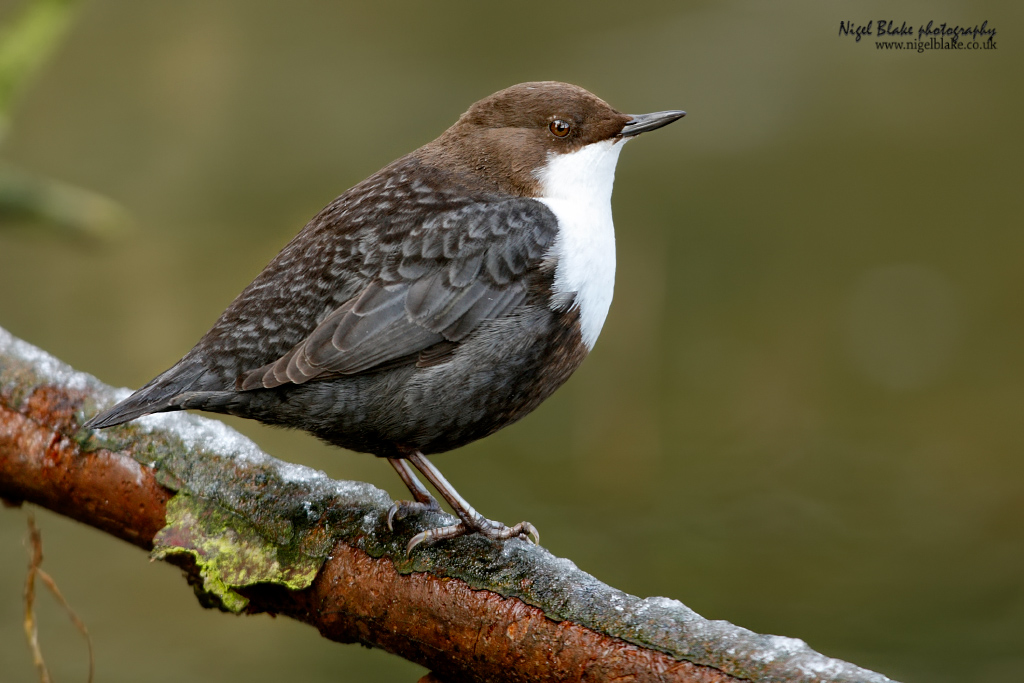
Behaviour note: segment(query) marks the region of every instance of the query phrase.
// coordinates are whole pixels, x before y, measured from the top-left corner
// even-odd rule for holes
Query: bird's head
[[[518,84],[500,91],[473,104],[452,127],[424,149],[463,171],[481,176],[507,193],[533,197],[548,196],[558,189],[550,187],[553,165],[570,170],[584,183],[591,174],[596,182],[611,183],[618,154],[625,141],[641,133],[659,128],[681,118],[686,112],[668,111],[642,115],[623,114],[582,87],[560,82],[545,81]]]

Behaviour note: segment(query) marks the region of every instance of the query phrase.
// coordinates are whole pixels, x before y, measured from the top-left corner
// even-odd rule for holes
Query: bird
[[[409,490],[413,500],[396,501],[388,511],[387,523],[441,508],[415,473],[419,472],[449,504],[459,521],[416,533],[407,544],[408,554],[418,545],[475,533],[499,542],[516,536],[539,544],[539,531],[527,521],[510,527],[479,514],[455,489],[427,457],[461,447],[513,423],[534,410],[572,375],[595,345],[613,298],[616,247],[610,200],[617,160],[626,141],[679,120],[686,112],[673,110],[640,115],[623,114],[580,86],[546,80],[513,85],[475,103],[441,136],[386,166],[340,195],[310,221],[241,293],[185,357],[124,400],[86,422],[85,428],[104,429],[153,413],[191,409],[250,418],[266,424],[302,429],[330,444],[387,459]]]

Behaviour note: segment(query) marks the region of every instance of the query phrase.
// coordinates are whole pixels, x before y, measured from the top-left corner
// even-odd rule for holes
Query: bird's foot
[[[394,501],[387,514],[387,525],[389,530],[393,532],[393,520],[401,520],[410,515],[425,512],[440,512],[441,508],[436,499],[430,496],[429,501],[412,501],[402,500]]]
[[[407,554],[411,554],[412,550],[421,543],[453,538],[475,532],[493,540],[506,540],[513,537],[520,537],[539,545],[539,532],[530,522],[522,522],[512,527],[487,519],[470,506],[447,481],[436,467],[419,450],[407,450],[402,458],[388,458],[390,462],[416,499],[417,503],[396,502],[389,511],[388,524],[390,529],[392,518],[403,508],[409,510],[437,510],[437,503],[412,471],[411,466],[420,471],[451,506],[461,521],[457,524],[426,530],[415,535],[407,544]]]
[[[486,518],[476,512],[475,516],[464,515],[459,523],[452,525],[425,530],[415,535],[409,542],[407,546],[407,554],[411,554],[412,550],[422,543],[432,543],[439,540],[454,538],[472,533],[478,533],[490,539],[499,541],[517,537],[527,540],[535,544],[539,544],[539,533],[534,525],[528,522],[521,522],[510,528],[503,524]]]

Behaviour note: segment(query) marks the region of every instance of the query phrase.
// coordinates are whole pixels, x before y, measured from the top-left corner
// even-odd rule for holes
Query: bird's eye
[[[570,132],[571,126],[568,122],[558,119],[551,122],[549,126],[549,129],[554,136],[562,138],[566,136]]]

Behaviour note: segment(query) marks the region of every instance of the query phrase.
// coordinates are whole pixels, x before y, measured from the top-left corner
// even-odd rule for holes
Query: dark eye
[[[551,133],[557,137],[565,137],[570,132],[571,126],[568,122],[558,119],[551,122],[549,126]]]

